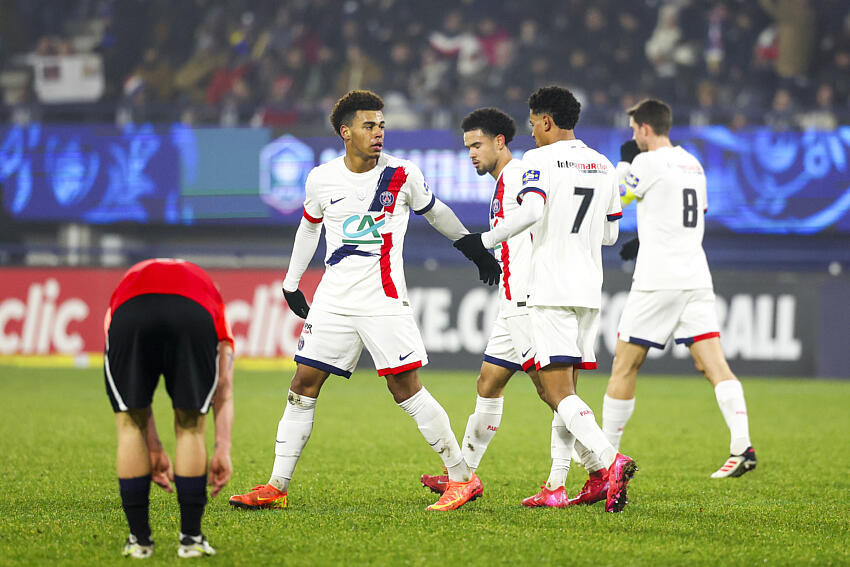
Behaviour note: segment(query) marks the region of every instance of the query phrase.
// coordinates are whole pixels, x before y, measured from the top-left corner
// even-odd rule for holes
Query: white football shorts
[[[698,289],[694,290],[676,290],[630,291],[618,327],[618,336],[620,340],[645,346],[663,349],[672,334],[676,343],[689,345],[701,340],[720,336],[715,306],[715,296],[712,289]]]
[[[575,307],[531,306],[530,311],[533,340],[537,350],[536,363],[537,370],[555,362],[572,363],[574,368],[591,370],[597,367],[594,348],[598,333],[600,320],[600,310],[595,308]]]
[[[532,340],[529,314],[523,314],[509,317],[505,317],[500,313],[494,323],[491,334],[484,352],[484,361],[498,366],[517,371],[526,370],[535,366],[535,351]]]
[[[354,370],[360,357],[363,346],[369,351],[379,376],[397,374],[426,365],[428,360],[423,341],[412,314],[376,316],[356,316],[331,313],[311,308],[299,339],[295,359],[296,363],[302,364],[348,378]]]

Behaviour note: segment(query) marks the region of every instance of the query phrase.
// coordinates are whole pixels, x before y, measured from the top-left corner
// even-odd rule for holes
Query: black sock
[[[174,476],[181,513],[181,531],[185,536],[201,536],[201,520],[207,500],[206,483],[206,475],[195,477]]]
[[[151,529],[149,523],[149,495],[151,479],[151,474],[132,478],[118,478],[119,482],[122,505],[129,525],[130,533],[134,535],[141,545],[150,545]]]

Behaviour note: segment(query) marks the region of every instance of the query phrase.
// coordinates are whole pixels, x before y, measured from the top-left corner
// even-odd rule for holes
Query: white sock
[[[471,470],[476,470],[489,444],[499,427],[503,410],[504,397],[492,398],[484,398],[478,395],[474,412],[469,417],[462,444],[462,452],[464,459]]]
[[[293,472],[301,453],[311,434],[313,425],[316,399],[294,393],[290,390],[287,397],[287,405],[278,426],[275,447],[275,459],[272,474],[268,483],[282,491],[287,491]]]
[[[741,455],[751,444],[749,433],[748,418],[743,389],[741,383],[737,380],[728,380],[718,383],[715,389],[715,393],[719,407],[730,431],[730,454]]]
[[[449,478],[453,481],[466,482],[470,480],[472,474],[463,457],[456,439],[451,429],[449,418],[442,407],[423,386],[420,391],[398,405],[413,418],[423,436],[428,443],[441,458],[447,470]]]
[[[592,473],[605,468],[601,461],[593,452],[578,441],[576,441],[574,447],[575,452],[578,457],[578,461],[581,463],[588,473]]]
[[[549,477],[546,484],[546,489],[551,490],[564,486],[566,478],[570,468],[573,445],[575,442],[575,437],[566,427],[562,419],[558,413],[554,413],[552,424],[551,439],[551,453],[552,463]]]
[[[609,467],[616,457],[617,451],[610,443],[596,422],[592,411],[587,404],[576,395],[571,395],[563,399],[559,404],[557,410],[569,430],[582,444],[596,455],[605,468]]]
[[[635,398],[624,400],[612,398],[605,394],[603,400],[602,429],[609,441],[615,448],[619,448],[624,428],[633,413],[635,405]]]

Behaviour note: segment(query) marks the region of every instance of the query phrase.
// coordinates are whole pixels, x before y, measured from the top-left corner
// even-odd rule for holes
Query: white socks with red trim
[[[742,455],[751,444],[749,431],[747,410],[742,385],[738,380],[727,380],[716,384],[715,393],[718,405],[730,431],[730,453],[734,455]]]
[[[287,405],[278,426],[275,447],[275,459],[269,484],[282,491],[287,491],[290,480],[300,455],[312,432],[316,402],[316,398],[299,395],[289,390],[287,398]]]
[[[547,490],[554,490],[564,485],[565,481],[570,469],[573,446],[576,440],[574,435],[568,430],[559,414],[554,412],[552,424],[551,437],[551,453],[552,463],[550,473],[545,486]]]
[[[609,441],[615,448],[619,448],[620,443],[624,428],[633,413],[635,405],[635,398],[624,400],[612,398],[605,394],[603,399],[602,422],[602,429]]]
[[[564,398],[558,405],[557,412],[565,423],[568,430],[587,448],[594,453],[605,468],[609,467],[613,462],[618,451],[612,446],[596,422],[593,412],[586,403],[576,395],[571,395]]]
[[[469,482],[472,473],[464,459],[450,425],[448,416],[442,407],[423,386],[420,391],[398,405],[413,418],[426,441],[441,458],[447,470],[450,481]]]
[[[471,470],[474,471],[478,468],[480,461],[490,442],[495,435],[499,428],[503,410],[504,397],[492,398],[485,398],[478,395],[474,412],[469,417],[462,443],[462,452],[464,459]]]

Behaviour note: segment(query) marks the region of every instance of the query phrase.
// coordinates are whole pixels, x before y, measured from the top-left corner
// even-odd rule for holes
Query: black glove
[[[464,236],[453,243],[453,246],[459,250],[467,258],[475,263],[479,270],[479,277],[482,282],[491,285],[497,284],[501,273],[501,268],[496,260],[482,244],[480,233],[472,233]]]
[[[639,239],[635,238],[623,244],[620,251],[619,255],[624,261],[631,260],[635,259],[637,257],[639,248]]]
[[[632,139],[622,144],[620,150],[620,160],[626,162],[631,163],[633,160],[641,151],[637,145],[636,141]]]
[[[482,245],[481,233],[471,233],[462,237],[453,243],[453,246],[461,252],[468,259],[474,261],[478,257],[486,254],[489,255],[488,250]]]
[[[502,272],[501,268],[497,260],[489,253],[485,253],[484,255],[472,260],[479,269],[479,279],[484,283],[490,286],[494,285],[498,283]]]
[[[283,292],[285,299],[291,311],[304,320],[308,316],[309,310],[309,306],[306,301],[304,294],[299,290],[289,292],[284,289]]]

